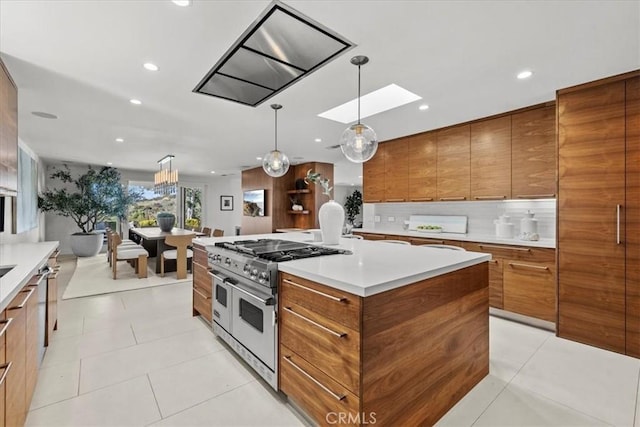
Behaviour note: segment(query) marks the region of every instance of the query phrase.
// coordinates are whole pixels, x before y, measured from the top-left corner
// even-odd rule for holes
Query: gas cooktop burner
[[[215,243],[215,246],[221,248],[248,255],[260,258],[268,261],[279,262],[333,254],[349,254],[352,252],[344,250],[311,245],[299,242],[276,239],[259,239],[255,240],[244,240],[232,242],[221,242]]]

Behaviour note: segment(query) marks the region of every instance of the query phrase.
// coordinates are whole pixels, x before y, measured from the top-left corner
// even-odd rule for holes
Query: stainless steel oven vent
[[[292,84],[320,68],[354,46],[350,41],[281,2],[276,0],[253,23],[195,87],[194,92],[221,98],[252,106],[257,106]]]

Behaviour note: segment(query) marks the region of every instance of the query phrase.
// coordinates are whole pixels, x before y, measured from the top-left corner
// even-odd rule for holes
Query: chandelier
[[[157,161],[161,168],[154,174],[154,192],[157,194],[175,194],[176,192],[178,180],[178,170],[172,170],[172,159],[176,156],[172,155],[168,155]],[[168,168],[163,167],[168,163]]]

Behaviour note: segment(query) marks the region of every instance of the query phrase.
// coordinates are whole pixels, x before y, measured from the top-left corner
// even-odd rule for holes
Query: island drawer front
[[[355,331],[293,303],[287,299],[282,299],[280,305],[280,342],[337,382],[345,386],[356,395],[360,395],[360,378],[359,374],[360,358],[360,334]]]
[[[211,296],[207,296],[202,293],[199,288],[194,286],[193,291],[193,309],[202,315],[206,319],[210,322],[212,321],[212,301]]]
[[[309,280],[285,273],[280,274],[280,299],[289,301],[339,323],[355,331],[360,331],[361,298],[355,295],[319,284]]]
[[[206,250],[199,249],[199,247],[195,246],[193,248],[193,262],[204,266],[208,265],[208,258]]]
[[[470,251],[477,252],[491,253],[493,257],[500,258],[518,260],[532,262],[555,262],[555,249],[549,248],[540,248],[520,246],[508,246],[492,244],[476,243],[465,243],[464,248]]]
[[[208,297],[212,297],[212,281],[211,277],[208,273],[208,266],[193,262],[193,286],[203,293]]]
[[[360,412],[360,403],[358,397],[317,369],[311,364],[283,345],[280,345],[280,390],[299,406],[316,422],[321,426],[332,425],[360,425],[361,420],[358,416]],[[341,415],[343,422],[338,422]]]

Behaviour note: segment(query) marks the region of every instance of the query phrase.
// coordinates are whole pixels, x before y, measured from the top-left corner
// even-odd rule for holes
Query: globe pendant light
[[[288,156],[277,149],[277,111],[282,108],[282,105],[276,104],[272,104],[271,107],[275,113],[275,149],[264,156],[263,157],[263,169],[269,176],[276,177],[280,177],[286,174],[290,166],[290,162]]]
[[[346,158],[352,162],[357,163],[362,163],[367,161],[375,155],[378,147],[377,136],[373,129],[366,125],[360,122],[360,70],[361,66],[366,64],[370,60],[365,56],[356,56],[351,59],[351,63],[358,66],[358,122],[352,125],[345,130],[341,136],[340,145],[342,151]]]

